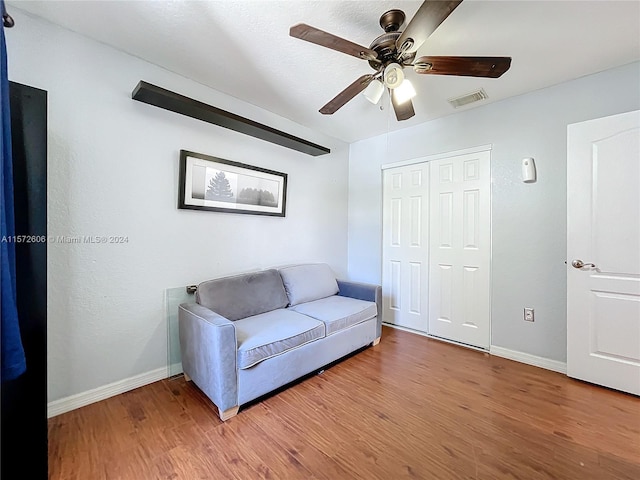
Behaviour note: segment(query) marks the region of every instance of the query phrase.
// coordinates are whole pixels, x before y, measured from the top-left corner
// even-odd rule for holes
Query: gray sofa
[[[302,264],[206,281],[198,285],[194,303],[186,303],[179,306],[179,331],[183,371],[187,380],[192,380],[218,408],[220,418],[224,421],[236,415],[240,406],[270,392],[370,344],[377,345],[381,335],[381,286],[337,280],[327,264]]]

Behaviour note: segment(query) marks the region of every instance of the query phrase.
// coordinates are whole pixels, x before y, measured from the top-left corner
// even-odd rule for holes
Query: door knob
[[[581,260],[580,259],[576,259],[571,262],[571,264],[574,268],[579,269],[585,267],[590,267],[595,268],[595,264],[591,263],[585,263]]]

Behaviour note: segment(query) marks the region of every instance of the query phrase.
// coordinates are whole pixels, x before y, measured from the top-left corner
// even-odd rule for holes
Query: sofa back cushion
[[[289,301],[290,306],[324,298],[337,294],[339,290],[335,276],[330,267],[326,264],[302,264],[279,269]]]
[[[280,308],[286,307],[289,301],[285,291],[281,277],[276,269],[262,271],[206,281],[198,285],[196,293],[196,302],[201,305],[210,309],[232,321],[263,313]]]

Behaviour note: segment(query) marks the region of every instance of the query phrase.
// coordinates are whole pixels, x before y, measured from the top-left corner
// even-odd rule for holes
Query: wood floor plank
[[[265,405],[268,402],[263,402],[255,407],[264,410],[259,422],[255,427],[267,438],[271,438],[277,443],[279,448],[286,451],[300,462],[308,467],[309,471],[313,472],[314,477],[319,479],[330,480],[345,478],[354,478],[355,472],[348,471],[342,467],[329,456],[313,445],[308,436],[308,432],[297,430],[279,414],[278,410]]]
[[[637,480],[640,476],[640,398],[571,379],[564,375],[385,327],[381,343],[289,388],[241,408],[239,415],[224,423],[219,420],[216,409],[193,383],[180,378],[167,379],[49,419],[49,476],[50,480],[313,479],[321,480],[378,479],[406,479]]]

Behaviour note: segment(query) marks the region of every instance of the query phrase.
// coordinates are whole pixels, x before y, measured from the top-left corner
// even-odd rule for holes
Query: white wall
[[[492,143],[492,345],[562,362],[566,361],[566,162],[566,132],[568,124],[640,108],[640,63],[635,63],[521,96],[458,113],[396,132],[352,144],[350,148],[349,220],[349,275],[356,280],[381,282],[381,164],[410,159]],[[525,157],[534,157],[538,170],[538,183],[524,184],[521,180],[521,160]],[[536,323],[523,322],[522,310],[524,306],[536,308]]]
[[[217,276],[288,263],[310,261],[327,261],[340,276],[347,273],[347,224],[348,146],[269,113],[99,43],[24,14],[14,8],[15,28],[7,31],[10,80],[48,90],[48,235],[127,235],[126,245],[48,244],[48,390],[50,402],[161,368],[167,364],[167,330],[164,307],[164,289],[192,284]],[[181,148],[288,173],[287,217],[283,218],[177,210],[178,161]],[[313,157],[132,100],[131,92],[141,79],[225,109],[330,148],[333,154]]]

